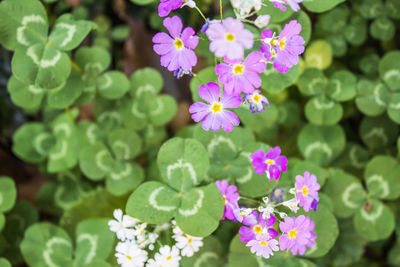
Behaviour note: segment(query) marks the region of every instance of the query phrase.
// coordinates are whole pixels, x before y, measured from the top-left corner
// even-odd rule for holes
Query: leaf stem
[[[82,73],[82,70],[79,66],[75,61],[71,59],[71,65],[72,69],[73,69],[78,72],[81,73]]]
[[[222,24],[223,17],[222,4],[222,0],[218,1],[220,2],[220,12],[221,22]]]

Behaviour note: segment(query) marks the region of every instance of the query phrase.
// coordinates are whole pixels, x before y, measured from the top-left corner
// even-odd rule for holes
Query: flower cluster
[[[267,173],[267,177],[271,180],[275,179],[277,181],[280,177],[282,172],[286,172],[288,162],[286,157],[280,155],[282,150],[278,146],[271,149],[266,153],[262,150],[258,150],[251,154],[250,153],[251,162],[254,168],[254,171],[259,174]]]
[[[114,220],[110,220],[108,223],[111,231],[116,233],[119,242],[116,247],[116,251],[115,255],[118,263],[123,267],[157,267],[161,266],[174,267],[178,267],[182,256],[189,257],[193,256],[199,249],[203,245],[202,238],[190,236],[184,233],[173,221],[172,224],[168,223],[162,225],[158,225],[151,230],[147,223],[142,223],[138,220],[127,215],[123,215],[122,210],[118,209],[114,211]],[[172,237],[176,241],[174,246],[163,245],[159,246],[159,250],[155,253],[153,258],[149,258],[149,252],[154,250],[156,242],[160,243],[158,240],[159,234],[163,231],[170,230],[172,226],[173,233]]]
[[[255,21],[246,20],[260,10],[263,4],[263,0],[230,0],[237,18],[222,18],[222,10],[220,20],[211,20],[206,18],[193,0],[161,0],[158,8],[160,17],[167,17],[171,11],[186,6],[197,9],[206,21],[200,31],[210,41],[209,50],[213,53],[218,62],[215,67],[215,72],[222,87],[218,84],[210,82],[201,85],[198,90],[200,98],[208,103],[196,102],[189,108],[192,118],[195,122],[201,122],[202,128],[207,131],[217,131],[221,129],[228,132],[232,131],[240,122],[238,116],[231,110],[247,104],[253,113],[262,112],[269,104],[267,98],[261,94],[260,88],[262,84],[260,75],[266,70],[268,63],[272,63],[276,70],[284,73],[288,71],[299,62],[299,55],[304,52],[304,39],[299,35],[301,31],[301,25],[294,20],[287,24],[278,37],[270,30],[265,30],[257,40],[261,41],[260,51],[252,51],[245,57],[245,50],[252,49],[255,41],[253,33],[245,28],[244,22],[249,22],[261,28],[268,25],[270,18],[268,14],[258,16]],[[160,64],[172,72],[178,79],[186,74],[197,77],[192,70],[197,63],[198,59],[194,51],[199,43],[199,37],[193,28],[189,27],[183,28],[182,20],[177,16],[164,18],[163,24],[169,33],[159,32],[153,38],[153,49],[160,56]],[[285,10],[287,4],[295,11],[299,11],[299,4],[303,0],[270,0],[275,7]],[[276,167],[271,169],[276,171]]]

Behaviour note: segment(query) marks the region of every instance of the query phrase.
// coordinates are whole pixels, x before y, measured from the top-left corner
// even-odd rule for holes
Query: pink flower
[[[164,19],[163,24],[167,29],[171,35],[161,32],[157,33],[153,38],[154,45],[153,48],[156,53],[161,56],[160,62],[162,66],[167,67],[169,71],[174,71],[181,68],[185,71],[190,71],[192,67],[197,64],[197,56],[193,51],[197,46],[199,41],[199,37],[195,35],[194,30],[190,27],[186,27],[182,32],[182,27],[183,27],[181,19],[177,16],[172,16],[174,17]]]
[[[318,201],[319,200],[318,191],[320,188],[320,186],[317,181],[317,177],[313,174],[310,174],[307,170],[304,174],[304,177],[300,175],[296,175],[296,181],[295,185],[296,191],[297,192],[296,197],[299,201],[299,205],[304,208],[304,209],[307,212],[311,210],[309,209],[313,209],[313,205],[315,205],[315,201],[314,200]]]
[[[237,192],[237,187],[233,185],[229,185],[227,181],[225,180],[221,180],[223,181],[216,181],[216,184],[222,195],[224,199],[225,208],[224,213],[222,219],[223,220],[226,218],[230,220],[232,220],[235,218],[234,214],[234,210],[240,209],[239,208],[238,203],[239,195]]]
[[[253,211],[253,212],[246,216],[245,217],[242,222],[245,226],[240,227],[239,231],[240,237],[240,241],[244,242],[248,242],[251,240],[256,239],[256,236],[260,234],[268,234],[272,239],[278,236],[277,231],[270,227],[275,224],[276,218],[272,215],[270,215],[267,220],[263,218],[263,213],[258,214],[257,211]],[[259,217],[257,221],[257,216]]]
[[[158,7],[158,13],[160,17],[164,17],[168,16],[171,11],[179,8],[182,6],[183,0],[160,0],[160,3]]]
[[[261,174],[267,172],[267,177],[271,180],[275,178],[276,181],[280,178],[281,172],[285,172],[287,169],[287,159],[285,156],[281,156],[281,149],[277,146],[272,148],[266,153],[262,150],[258,150],[249,156],[252,160],[251,164],[252,164],[256,173]]]
[[[264,111],[264,103],[266,107],[269,107],[269,103],[266,97],[262,95],[260,90],[253,90],[255,91],[251,94],[244,94],[243,101],[250,104],[250,109],[254,114],[255,112],[259,113],[263,111]]]
[[[279,227],[283,233],[279,239],[279,243],[281,250],[291,250],[292,254],[295,255],[298,253],[301,255],[305,255],[306,247],[313,247],[315,244],[316,235],[313,231],[315,224],[310,218],[303,215],[298,216],[300,217],[286,217],[284,221],[280,223]]]
[[[236,108],[240,106],[242,97],[238,96],[229,95],[223,92],[220,98],[220,88],[218,84],[210,82],[205,85],[200,85],[198,93],[201,98],[209,103],[198,102],[194,103],[190,106],[189,111],[192,115],[192,119],[196,122],[202,121],[202,128],[206,130],[218,131],[222,127],[223,130],[229,132],[233,130],[233,126],[237,126],[240,122],[238,116],[233,112],[226,109],[229,108]]]
[[[249,30],[245,29],[242,22],[230,17],[223,20],[222,23],[218,22],[214,22],[210,24],[206,32],[207,37],[211,40],[210,47],[209,47],[211,52],[215,53],[216,57],[225,57],[230,60],[239,59],[243,58],[244,53],[244,49],[248,49],[252,48],[253,44],[253,34]]]
[[[254,239],[249,241],[245,246],[250,247],[250,251],[254,254],[255,252],[257,256],[262,256],[267,259],[271,256],[273,255],[273,251],[279,251],[278,245],[278,241],[277,240],[270,237],[269,234],[259,234],[261,235],[257,235],[255,241]]]
[[[274,0],[276,1],[272,1],[273,5],[278,8],[282,10],[282,11],[286,11],[286,6],[284,5],[288,4],[292,10],[293,10],[296,12],[301,9],[300,8],[299,3],[300,3],[304,0]]]
[[[257,88],[261,87],[261,79],[258,74],[264,72],[266,64],[263,60],[264,58],[262,53],[255,51],[247,56],[243,63],[240,59],[232,60],[225,58],[225,63],[221,63],[216,66],[215,71],[219,77],[219,81],[224,85],[224,90],[229,94],[239,95],[242,91],[249,94],[253,92]]]

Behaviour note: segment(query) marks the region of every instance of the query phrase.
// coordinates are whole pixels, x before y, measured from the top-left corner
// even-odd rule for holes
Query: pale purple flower
[[[254,92],[250,94],[244,94],[243,98],[243,102],[251,104],[250,105],[250,109],[254,114],[255,112],[259,113],[263,111],[264,111],[264,103],[266,107],[269,107],[269,103],[266,97],[262,95],[260,90],[254,90]]]
[[[224,200],[225,208],[224,213],[222,219],[223,220],[226,218],[230,220],[232,220],[235,218],[234,211],[235,210],[239,209],[238,200],[240,196],[237,192],[237,187],[234,185],[230,185],[229,186],[228,181],[224,180],[220,181],[216,181],[216,184],[222,195]]]
[[[264,58],[262,53],[255,51],[250,53],[242,63],[241,59],[230,60],[229,58],[225,58],[225,63],[221,63],[215,66],[215,71],[218,76],[219,81],[224,85],[224,90],[229,94],[239,95],[242,91],[246,93],[251,94],[255,89],[260,87],[262,82],[259,74],[264,72],[267,63],[263,61]]]
[[[281,172],[285,172],[287,169],[287,159],[285,156],[281,156],[281,151],[280,147],[276,146],[277,147],[272,148],[266,153],[262,150],[258,150],[249,156],[252,160],[252,164],[256,173],[261,174],[267,172],[267,177],[271,180],[275,179],[276,180],[280,179]]]
[[[272,0],[273,5],[278,8],[282,10],[282,11],[286,11],[286,6],[284,5],[289,5],[291,9],[295,11],[296,13],[299,9],[300,11],[300,7],[299,3],[303,2],[303,0]]]
[[[244,49],[248,49],[252,48],[253,44],[253,34],[248,30],[244,28],[243,23],[239,20],[230,17],[225,19],[221,22],[214,22],[210,24],[206,32],[207,37],[209,38],[211,42],[209,48],[211,52],[215,53],[216,57],[225,57],[231,60],[243,58],[244,53]]]
[[[285,190],[282,188],[275,187],[272,192],[271,195],[271,201],[274,201],[276,203],[280,203],[284,200],[284,196]]]
[[[298,253],[301,255],[305,255],[306,247],[313,247],[315,244],[314,240],[317,238],[316,234],[312,231],[314,230],[315,224],[310,218],[303,215],[298,216],[300,217],[286,217],[284,221],[280,223],[279,227],[282,233],[279,239],[279,243],[281,250],[291,250],[292,254],[295,255]]]
[[[256,236],[256,239],[250,240],[245,246],[250,247],[250,251],[254,254],[254,253],[258,256],[262,256],[267,259],[271,256],[273,255],[273,251],[279,251],[278,242],[277,240],[270,237],[269,234],[261,234]]]
[[[314,207],[312,207],[314,200],[319,200],[318,191],[320,188],[320,186],[317,181],[317,177],[313,174],[311,174],[307,171],[303,175],[305,176],[297,175],[296,177],[296,181],[295,185],[296,191],[296,197],[299,201],[299,205],[304,208],[304,209],[307,212]]]
[[[201,102],[194,103],[190,106],[189,111],[192,115],[192,119],[196,122],[202,121],[202,128],[206,130],[218,131],[222,127],[223,130],[229,132],[233,130],[233,126],[237,126],[240,122],[239,119],[235,113],[226,108],[236,108],[240,106],[241,102],[241,96],[228,95],[225,91],[220,98],[220,88],[218,84],[210,82],[205,85],[201,85],[198,91],[200,98],[208,102],[208,104]]]
[[[270,43],[274,40],[274,33],[270,30],[264,30],[261,35],[260,38],[263,45],[263,46],[260,47],[261,52],[263,53],[265,58],[267,62],[271,61],[271,58],[275,56],[276,56],[276,51],[275,47]]]
[[[168,16],[171,11],[179,8],[182,6],[183,0],[160,0],[160,3],[158,7],[158,13],[160,17],[164,17]]]
[[[252,220],[252,217],[255,222],[257,219],[257,214],[254,214],[254,210],[249,208],[237,208],[239,209],[234,209],[234,215],[236,220],[241,223],[245,220],[246,221]]]
[[[204,26],[202,26],[200,31],[205,34],[208,29],[209,26],[211,22],[210,18],[207,18],[205,24],[202,25]]]
[[[257,215],[258,215],[257,211],[253,211],[253,212],[244,218],[242,222],[245,226],[240,227],[239,231],[240,237],[240,241],[248,243],[251,240],[256,239],[256,236],[260,234],[268,234],[272,239],[278,236],[277,231],[270,227],[275,224],[276,218],[272,215],[270,215],[267,220],[263,218],[263,213],[260,213],[257,221]]]
[[[159,55],[161,55],[160,64],[165,67],[170,71],[174,71],[180,68],[184,71],[190,71],[192,67],[197,64],[197,57],[193,50],[197,47],[199,41],[199,37],[195,35],[195,31],[191,27],[187,27],[182,31],[183,26],[181,19],[177,16],[164,18],[163,24],[167,29],[169,31],[170,35],[164,32],[157,33],[152,39],[154,43],[153,50]]]

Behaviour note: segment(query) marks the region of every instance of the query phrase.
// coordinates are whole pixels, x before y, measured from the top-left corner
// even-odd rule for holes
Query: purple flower
[[[307,170],[304,174],[304,177],[300,175],[297,175],[296,178],[295,189],[296,187],[296,197],[299,201],[299,205],[304,208],[304,209],[307,213],[312,207],[314,200],[319,200],[318,191],[320,188],[320,186],[317,181],[317,177],[313,174],[310,174]],[[315,207],[315,202],[314,205]]]
[[[252,160],[252,164],[256,173],[261,174],[265,173],[267,170],[267,177],[271,180],[275,179],[276,180],[280,179],[281,172],[285,172],[287,169],[287,160],[285,156],[281,156],[281,151],[280,147],[276,146],[277,147],[272,148],[266,153],[262,150],[258,150],[249,156]]]
[[[276,1],[272,1],[273,5],[278,8],[282,10],[282,11],[286,11],[286,5],[288,4],[292,10],[293,10],[296,12],[301,9],[300,8],[299,3],[300,3],[304,0],[274,0]]]
[[[305,255],[306,247],[313,247],[315,244],[316,235],[313,231],[315,224],[310,218],[303,215],[298,216],[300,217],[286,217],[284,221],[280,223],[279,228],[283,232],[279,239],[279,242],[281,250],[291,250],[292,254],[295,255],[298,253],[301,255]]]
[[[312,210],[317,211],[318,207],[318,205],[319,201],[316,199],[314,199],[311,204],[311,209],[314,209]]]
[[[264,111],[264,103],[266,107],[269,107],[269,103],[266,97],[260,94],[262,92],[259,90],[254,90],[254,92],[250,94],[244,94],[243,101],[244,102],[250,103],[250,109],[254,114],[255,112],[259,113],[263,111]]]
[[[275,187],[272,192],[271,195],[271,201],[275,201],[275,203],[280,203],[284,200],[284,196],[285,190],[282,188]]]
[[[245,29],[242,22],[230,17],[223,20],[222,23],[218,22],[214,22],[210,24],[206,32],[207,37],[211,40],[210,47],[209,47],[211,52],[215,53],[216,57],[225,57],[231,60],[243,58],[245,48],[248,49],[252,48],[253,44],[253,34],[249,30]]]
[[[202,121],[202,128],[209,132],[210,128],[213,131],[218,131],[222,127],[223,130],[229,132],[233,130],[233,126],[237,126],[240,122],[239,119],[235,113],[225,109],[228,108],[236,108],[240,106],[241,102],[241,97],[237,96],[229,95],[224,92],[222,93],[222,97],[220,97],[220,88],[218,84],[210,82],[205,85],[200,85],[198,93],[201,98],[209,103],[198,102],[194,103],[190,106],[189,111],[192,115],[192,119],[196,122]]]
[[[259,234],[261,235],[257,235],[255,240],[250,240],[245,246],[250,247],[250,251],[254,254],[255,252],[257,256],[262,256],[267,259],[271,256],[273,255],[273,251],[279,251],[278,245],[278,241],[277,240],[272,238],[267,234]]]
[[[158,13],[160,17],[164,17],[168,16],[171,11],[179,8],[182,6],[183,0],[161,0],[159,5],[158,8]]]
[[[207,18],[205,24],[203,24],[203,26],[201,28],[201,32],[205,34],[208,29],[209,26],[211,22],[210,18]]]
[[[272,42],[274,37],[274,33],[270,30],[264,30],[261,35],[260,38],[263,45],[263,46],[260,47],[261,52],[263,53],[265,58],[267,62],[271,61],[272,56],[276,56],[276,50],[274,46],[270,43]]]
[[[273,5],[277,8],[278,8],[283,11],[286,11],[286,7],[283,3],[282,5],[282,2],[274,1],[272,1]]]
[[[171,35],[161,32],[157,33],[153,38],[154,45],[153,48],[156,53],[161,56],[160,62],[162,66],[167,67],[169,71],[174,71],[181,68],[185,71],[190,71],[192,67],[197,64],[197,56],[193,51],[197,46],[199,41],[199,37],[195,35],[194,30],[190,27],[186,27],[182,32],[182,27],[183,27],[181,19],[177,16],[164,18],[163,24],[167,29]]]
[[[215,69],[216,74],[219,76],[219,80],[224,86],[224,90],[229,94],[239,95],[242,91],[246,93],[251,94],[255,89],[260,87],[262,82],[259,73],[263,73],[266,67],[266,62],[262,62],[264,58],[262,53],[255,51],[250,53],[243,62],[239,59],[231,60],[229,58],[225,58],[225,63],[221,63],[216,66]]]
[[[257,211],[253,211],[253,212],[244,218],[242,222],[245,226],[240,227],[239,231],[240,237],[240,241],[245,242],[256,239],[256,236],[260,234],[269,234],[270,238],[274,238],[278,236],[278,234],[276,230],[270,227],[274,225],[277,219],[271,214],[267,220],[262,217],[263,213],[260,213],[257,221],[257,215],[258,215]]]
[[[225,208],[224,213],[222,219],[223,220],[226,218],[230,220],[232,220],[235,218],[234,214],[234,210],[240,209],[239,208],[238,203],[239,195],[237,192],[237,187],[233,185],[229,185],[227,181],[225,180],[221,180],[223,181],[216,181],[216,184],[222,195],[224,199]]]

